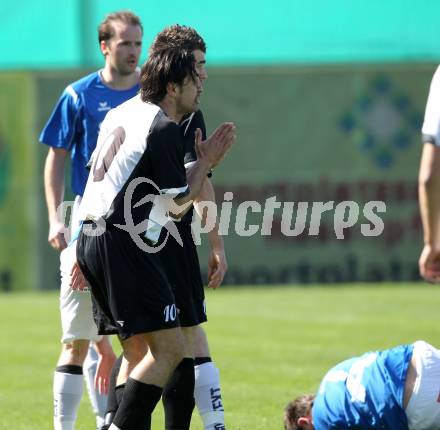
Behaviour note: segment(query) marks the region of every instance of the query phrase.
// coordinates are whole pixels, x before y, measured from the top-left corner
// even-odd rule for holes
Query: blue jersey
[[[371,429],[408,430],[408,424],[403,404],[404,389],[407,371],[413,350],[413,345],[406,345],[383,351],[372,352],[344,361],[333,368],[327,373],[322,382],[313,405],[312,414],[313,422],[315,430],[344,429]]]
[[[96,145],[100,125],[108,111],[136,95],[139,89],[138,84],[127,90],[116,90],[105,85],[102,80],[100,71],[97,71],[69,85],[62,94],[52,114],[42,132],[39,141],[55,148],[63,148],[71,152],[72,164],[72,177],[71,184],[74,194],[82,196],[87,182],[88,172],[86,166]]]

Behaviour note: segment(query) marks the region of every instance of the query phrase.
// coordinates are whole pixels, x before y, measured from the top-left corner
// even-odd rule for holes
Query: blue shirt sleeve
[[[68,86],[63,92],[48,121],[41,133],[39,140],[43,143],[55,148],[63,148],[70,151],[76,134],[80,132],[78,119],[80,107],[79,106],[79,98],[71,86]]]

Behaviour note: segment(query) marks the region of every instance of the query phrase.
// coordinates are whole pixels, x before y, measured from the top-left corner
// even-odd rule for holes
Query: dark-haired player
[[[77,256],[80,267],[91,287],[98,312],[95,317],[100,333],[118,333],[128,363],[133,365],[123,393],[122,400],[110,429],[132,430],[149,428],[151,414],[171,374],[180,380],[175,387],[176,421],[166,428],[188,429],[193,406],[194,374],[192,352],[182,333],[173,290],[168,281],[161,260],[152,248],[158,241],[162,230],[171,219],[169,213],[180,218],[190,203],[198,194],[209,170],[221,161],[235,139],[235,129],[232,123],[224,123],[206,140],[202,142],[200,129],[196,134],[197,159],[187,180],[183,158],[184,148],[178,124],[186,114],[197,111],[202,87],[192,52],[179,49],[167,49],[150,55],[142,70],[140,95],[111,111],[103,123],[94,160],[80,209],[81,219],[84,223],[78,239]],[[138,339],[148,344],[148,352],[139,358]],[[103,221],[106,229],[100,230]]]

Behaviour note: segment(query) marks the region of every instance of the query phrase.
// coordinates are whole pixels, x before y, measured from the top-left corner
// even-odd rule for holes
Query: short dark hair
[[[143,27],[140,18],[136,15],[130,11],[126,10],[122,10],[108,14],[104,19],[98,26],[98,39],[99,43],[110,40],[115,34],[115,30],[113,24],[115,21],[119,21],[129,25],[139,26],[143,34]]]
[[[297,424],[298,419],[301,417],[305,417],[311,415],[311,413],[315,396],[314,394],[307,394],[298,397],[294,400],[286,405],[284,410],[284,414],[283,421],[285,430],[303,430],[303,427]]]
[[[185,78],[188,76],[195,80],[197,76],[195,68],[195,58],[191,51],[174,48],[169,48],[157,52],[153,52],[143,66],[141,70],[140,82],[141,90],[140,88],[141,99],[145,102],[151,102],[156,104],[162,100],[166,94],[166,88],[168,83],[175,83],[178,85],[182,85]]]
[[[175,24],[167,27],[157,34],[149,50],[150,53],[167,48],[174,47],[188,50],[189,51],[200,50],[206,54],[206,46],[205,42],[195,29],[183,25]]]

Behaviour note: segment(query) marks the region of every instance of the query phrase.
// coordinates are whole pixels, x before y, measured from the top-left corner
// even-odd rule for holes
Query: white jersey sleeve
[[[425,112],[424,120],[422,128],[423,141],[432,143],[436,145],[440,146],[440,65],[434,73],[431,83],[428,97]]]

